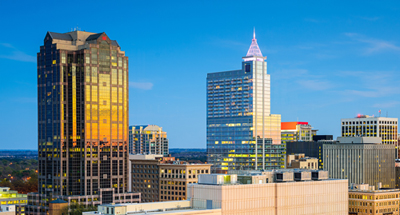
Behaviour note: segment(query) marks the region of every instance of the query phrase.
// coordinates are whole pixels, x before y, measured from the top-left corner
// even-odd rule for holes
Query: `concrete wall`
[[[306,215],[310,214],[343,215],[348,214],[348,184],[347,180],[326,180],[324,181],[289,182],[283,183],[255,184],[247,185],[228,185],[224,186],[212,185],[204,185],[194,184],[189,187],[189,193],[192,198],[194,208],[207,208],[212,200],[212,208],[222,208],[222,215],[254,215],[288,215],[299,214]]]

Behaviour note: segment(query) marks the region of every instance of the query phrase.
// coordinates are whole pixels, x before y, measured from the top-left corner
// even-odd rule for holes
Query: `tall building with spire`
[[[252,42],[246,56],[243,57],[242,68],[238,70],[210,73],[207,74],[207,150],[208,162],[212,164],[213,171],[224,170],[231,170],[272,169],[285,168],[285,149],[281,142],[281,116],[276,114],[271,114],[270,107],[270,76],[267,72],[267,66],[266,57],[263,56],[259,47],[254,32]]]
[[[39,163],[38,174],[39,184],[37,193],[29,193],[26,214],[47,214],[49,209],[48,203],[58,198],[74,204],[95,205],[110,203],[140,202],[140,193],[127,193],[128,173],[128,58],[115,40],[111,40],[105,33],[93,33],[81,31],[74,31],[66,33],[60,33],[48,32],[37,56],[38,110],[38,159]]]

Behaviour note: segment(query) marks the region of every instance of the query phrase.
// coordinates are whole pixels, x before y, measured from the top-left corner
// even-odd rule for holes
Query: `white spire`
[[[253,37],[252,42],[248,51],[246,57],[253,56],[263,57],[263,56],[259,47],[257,43],[257,41],[255,33],[255,29],[254,27],[253,33]]]

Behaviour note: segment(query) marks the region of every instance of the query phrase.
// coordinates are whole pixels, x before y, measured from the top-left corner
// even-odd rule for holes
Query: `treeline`
[[[0,161],[0,187],[9,187],[13,190],[17,190],[20,193],[37,192],[38,184],[37,170],[38,162],[36,159],[12,158],[2,158]]]

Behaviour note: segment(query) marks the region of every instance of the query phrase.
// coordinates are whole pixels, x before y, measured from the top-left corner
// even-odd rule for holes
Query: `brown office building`
[[[159,165],[162,159],[162,155],[134,155],[130,154],[129,157],[131,164],[131,175],[132,175],[130,184],[132,192],[141,192],[141,202],[159,202]]]
[[[193,164],[183,161],[176,161],[174,157],[162,157],[162,155],[130,155],[131,169],[131,192],[140,192],[142,202],[172,201],[173,200],[183,200],[187,199],[187,184],[197,183],[199,174],[210,174],[210,170],[211,164]]]
[[[46,214],[49,209],[48,203],[58,198],[68,202],[92,205],[111,203],[140,202],[140,194],[126,193],[128,189],[128,93],[128,58],[115,40],[111,40],[105,33],[92,33],[81,31],[75,31],[66,33],[59,33],[47,32],[37,57],[38,115],[38,132],[39,180],[38,193],[32,193],[28,195],[27,214]]]

